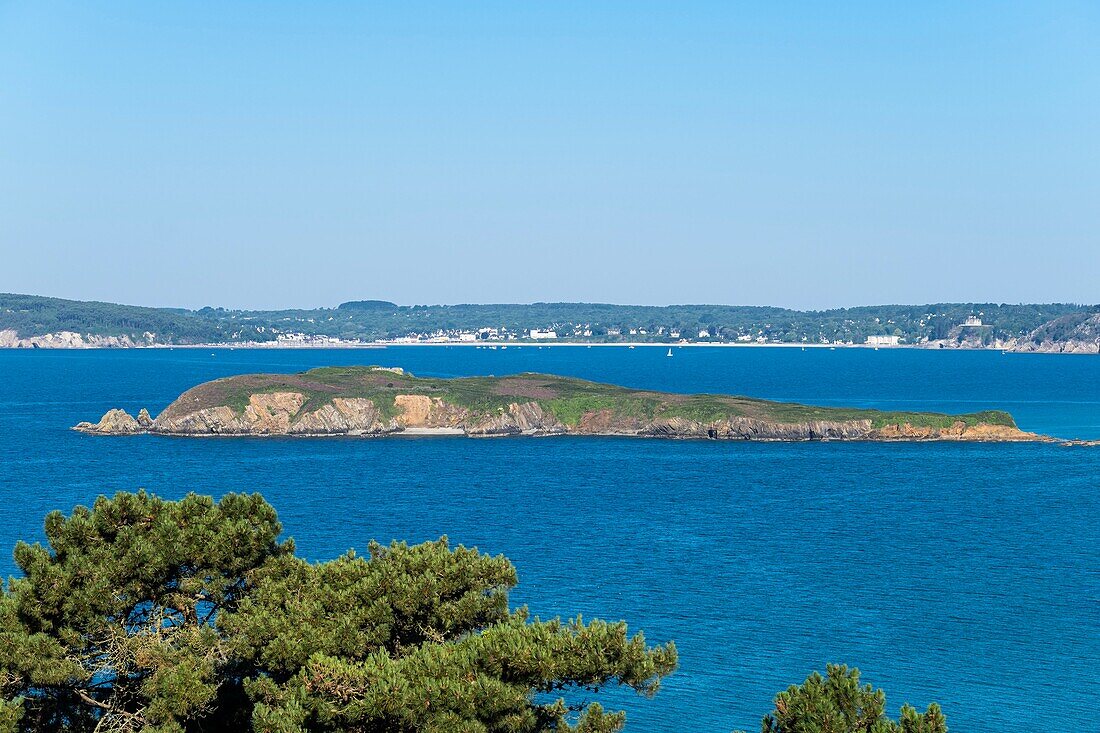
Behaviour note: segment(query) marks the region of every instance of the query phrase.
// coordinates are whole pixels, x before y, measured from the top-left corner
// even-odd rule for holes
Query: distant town
[[[386,339],[367,341],[356,339],[343,339],[300,332],[277,332],[274,341],[255,341],[252,345],[303,346],[331,346],[437,344],[476,344],[495,345],[501,342],[529,342],[547,344],[568,344],[596,342],[603,344],[657,345],[672,343],[680,345],[695,344],[793,344],[783,341],[772,341],[764,333],[738,335],[732,340],[713,335],[705,328],[689,335],[672,328],[659,327],[651,331],[645,328],[608,328],[596,338],[591,327],[586,324],[557,330],[533,328],[521,331],[505,328],[484,327],[473,330],[439,330]],[[898,346],[907,343],[900,335],[871,335],[860,344],[851,341],[821,339],[811,345],[837,345]],[[982,327],[981,318],[971,317],[966,320],[966,327]]]
[[[575,303],[422,305],[404,306],[376,300],[346,302],[334,308],[257,311],[208,307],[195,310],[136,306],[0,293],[0,348],[56,348],[226,345],[254,347],[352,347],[425,344],[447,344],[495,346],[511,344],[664,345],[751,345],[964,348],[1095,353],[1100,350],[1100,306],[1073,304],[1010,304],[976,303],[870,306],[814,311],[755,306],[701,305],[648,306]]]
[[[373,340],[347,339],[303,332],[273,330],[275,339],[247,342],[252,347],[346,347],[388,345],[445,344],[468,344],[490,346],[512,343],[558,344],[641,345],[732,345],[839,346],[894,347],[912,345],[920,346],[937,345],[937,340],[925,335],[910,339],[898,333],[866,335],[862,340],[820,337],[814,341],[804,337],[798,341],[773,338],[762,328],[753,333],[730,333],[728,329],[701,329],[687,333],[675,327],[603,327],[586,324],[564,324],[550,329],[532,328],[484,327],[473,329],[441,329]],[[1003,348],[1003,341],[982,344],[982,331],[973,329],[990,329],[990,325],[983,322],[981,315],[968,315],[952,329],[960,345],[970,342],[969,346]],[[937,316],[929,314],[927,319],[919,322],[922,327]],[[850,326],[856,326],[855,320],[848,320]],[[888,328],[894,322],[887,320],[885,324]]]

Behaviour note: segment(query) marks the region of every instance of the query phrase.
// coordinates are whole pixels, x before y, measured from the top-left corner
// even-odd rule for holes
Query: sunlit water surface
[[[621,691],[608,700],[629,710],[628,731],[755,731],[775,692],[831,660],[859,666],[870,681],[886,689],[892,713],[902,703],[942,702],[953,731],[1098,730],[1094,686],[1100,661],[1100,450],[1049,445],[870,444],[862,443],[765,444],[589,438],[471,440],[462,438],[346,439],[247,439],[95,438],[70,432],[68,426],[117,406],[156,413],[189,386],[216,377],[254,371],[290,372],[321,365],[379,363],[430,376],[555,372],[633,386],[683,392],[726,392],[822,404],[951,411],[1007,408],[1025,429],[1066,437],[1100,438],[1100,357],[891,350],[683,348],[668,358],[664,349],[407,347],[373,350],[0,351],[0,530],[0,548],[42,536],[41,519],[48,510],[90,503],[98,494],[143,487],[170,498],[195,492],[260,491],[274,505],[302,555],[327,559],[372,539],[421,541],[441,536],[513,559],[522,580],[512,599],[544,617],[568,614],[626,620],[653,641],[676,640],[682,665],[652,701]],[[0,571],[16,571],[5,549]]]

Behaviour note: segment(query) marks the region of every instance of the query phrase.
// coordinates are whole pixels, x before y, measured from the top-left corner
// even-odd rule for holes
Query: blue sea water
[[[68,426],[117,406],[158,412],[184,389],[211,378],[254,371],[289,372],[320,365],[378,363],[436,376],[548,371],[640,387],[686,392],[725,392],[822,404],[953,411],[1008,408],[1023,428],[1063,437],[1100,438],[1100,360],[1095,357],[897,350],[683,348],[670,360],[663,349],[406,347],[381,350],[284,350],[0,351],[0,547],[41,538],[44,513],[93,501],[98,494],[143,487],[170,498],[195,492],[260,491],[275,505],[303,555],[324,560],[373,539],[421,541],[441,536],[513,559],[521,581],[512,599],[539,614],[624,619],[653,641],[676,640],[682,665],[652,701],[619,691],[606,701],[628,709],[628,732],[756,730],[775,692],[831,661],[860,666],[867,680],[886,689],[892,714],[902,702],[941,702],[953,731],[1099,731],[1094,684],[1100,668],[1100,448],[1022,445],[824,443],[770,444],[595,438],[469,440],[463,438],[341,439],[246,439],[98,438],[72,433]],[[16,571],[5,549],[0,572]]]

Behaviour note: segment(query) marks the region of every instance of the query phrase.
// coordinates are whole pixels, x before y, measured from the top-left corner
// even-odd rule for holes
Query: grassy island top
[[[242,412],[253,394],[289,391],[302,393],[307,399],[301,411],[313,411],[338,398],[369,398],[387,418],[396,415],[395,399],[396,395],[421,395],[437,398],[475,413],[494,414],[517,402],[536,402],[566,425],[576,425],[584,414],[606,410],[617,416],[648,420],[679,417],[704,423],[738,416],[782,424],[827,421],[870,420],[873,428],[906,423],[915,427],[946,428],[961,420],[967,427],[981,424],[1014,427],[1016,423],[1008,412],[988,411],[959,415],[924,412],[905,412],[850,408],[821,407],[728,395],[671,393],[633,389],[568,377],[535,373],[524,373],[500,377],[423,378],[395,369],[372,366],[318,368],[295,374],[251,374],[220,379],[197,386],[168,408],[167,412],[188,411],[225,405]]]

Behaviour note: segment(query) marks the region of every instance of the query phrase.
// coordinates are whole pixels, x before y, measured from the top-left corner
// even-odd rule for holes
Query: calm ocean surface
[[[664,349],[404,347],[379,350],[0,351],[0,572],[14,573],[9,549],[17,539],[40,539],[44,513],[93,501],[98,494],[143,487],[170,498],[195,492],[259,491],[273,503],[303,556],[324,560],[373,539],[421,541],[447,534],[452,541],[507,555],[518,567],[521,582],[512,599],[539,614],[625,619],[653,641],[676,640],[682,665],[651,702],[620,692],[606,701],[628,708],[628,732],[757,730],[775,692],[831,661],[858,665],[869,682],[886,689],[891,713],[902,703],[942,702],[952,731],[1100,731],[1094,685],[1100,670],[1100,450],[1041,445],[765,444],[604,439],[244,439],[98,438],[71,433],[68,426],[117,406],[156,413],[185,389],[211,378],[254,371],[288,372],[332,364],[385,364],[436,377],[545,371],[668,391],[733,393],[809,403],[952,411],[1005,408],[1023,428],[1063,437],[1100,438],[1100,357],[975,352],[684,348],[669,360]]]

